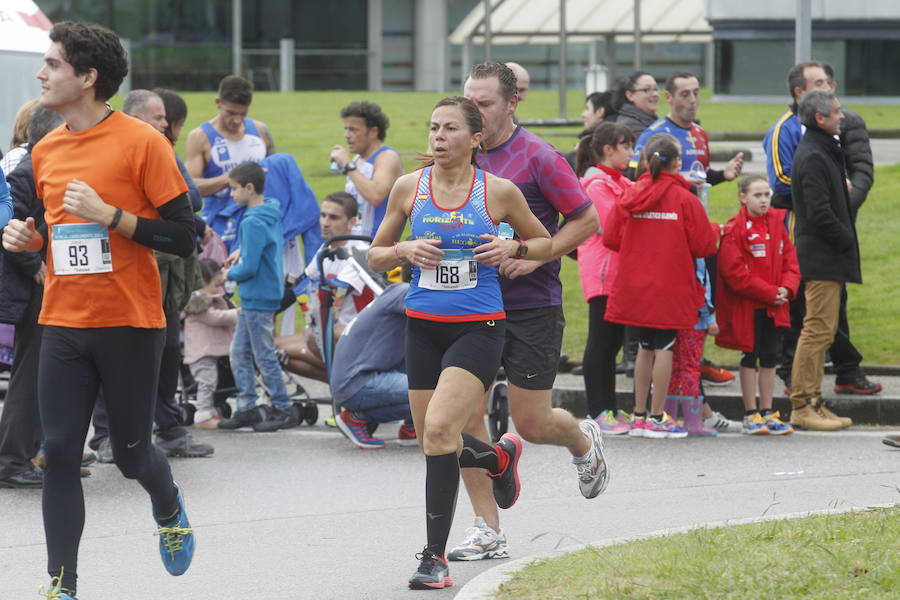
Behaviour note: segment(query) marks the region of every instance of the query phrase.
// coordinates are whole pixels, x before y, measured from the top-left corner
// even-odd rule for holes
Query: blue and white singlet
[[[492,219],[487,208],[485,172],[475,169],[471,187],[465,203],[453,209],[441,209],[434,201],[431,192],[432,166],[422,169],[409,215],[414,239],[441,239],[440,249],[445,253],[440,264],[434,269],[413,268],[413,276],[407,297],[407,316],[433,321],[462,322],[502,319],[505,315],[497,268],[477,263],[471,249],[487,242],[478,237],[483,234],[498,235],[499,224]]]

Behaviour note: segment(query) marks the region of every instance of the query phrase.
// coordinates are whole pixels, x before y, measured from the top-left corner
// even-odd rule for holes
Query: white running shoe
[[[482,517],[475,517],[474,526],[466,530],[467,538],[459,545],[453,548],[447,555],[449,561],[470,561],[495,558],[509,558],[508,549],[505,534],[496,532],[488,526]]]
[[[588,460],[583,462],[573,458],[579,480],[580,491],[585,498],[590,499],[602,493],[607,488],[610,476],[607,462],[603,453],[602,431],[599,424],[592,419],[586,419],[579,423],[580,429],[591,442],[591,447]]]
[[[707,428],[716,430],[723,433],[743,433],[743,426],[742,422],[729,420],[720,413],[716,411],[713,411],[712,416],[704,420],[704,424]]]

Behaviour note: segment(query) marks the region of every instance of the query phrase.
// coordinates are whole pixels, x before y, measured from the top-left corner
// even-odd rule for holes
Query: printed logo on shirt
[[[665,212],[647,211],[649,212],[637,213],[632,213],[633,218],[656,220],[678,221],[678,214],[675,212]]]
[[[766,245],[761,243],[757,244],[751,244],[749,248],[753,256],[762,258],[766,257]]]

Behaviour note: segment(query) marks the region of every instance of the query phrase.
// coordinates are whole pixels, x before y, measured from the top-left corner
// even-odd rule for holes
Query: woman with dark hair
[[[605,91],[603,92],[593,92],[586,97],[583,111],[580,116],[583,122],[584,128],[578,136],[580,141],[586,138],[589,139],[596,127],[605,121],[614,121],[616,113],[613,104],[616,94],[612,91]],[[573,168],[576,169],[576,150],[572,150],[566,154],[566,159]]]
[[[494,480],[494,495],[500,508],[510,508],[518,498],[520,487],[516,468],[523,447],[519,436],[507,434],[493,447],[461,431],[493,382],[499,368],[505,336],[505,315],[498,274],[498,264],[508,259],[526,257],[540,260],[549,256],[551,245],[549,233],[529,209],[521,192],[513,183],[478,170],[474,159],[483,142],[482,121],[478,107],[463,97],[450,97],[438,102],[431,116],[429,142],[431,153],[424,169],[400,177],[391,190],[387,211],[369,251],[369,266],[381,272],[409,262],[414,268],[407,299],[406,357],[411,411],[420,445],[426,457],[426,507],[427,545],[417,557],[421,561],[408,586],[413,589],[439,589],[452,585],[445,553],[459,486],[460,466],[484,469]],[[521,239],[499,238],[499,224],[508,220]],[[400,241],[407,219],[411,222],[412,240]]]
[[[621,83],[617,91],[614,103],[617,113],[614,121],[629,128],[637,139],[649,125],[658,120],[656,113],[659,101],[659,90],[657,82],[653,76],[643,71],[636,71]]]
[[[157,88],[153,91],[162,99],[165,109],[166,119],[168,124],[163,134],[171,141],[173,146],[178,140],[186,120],[188,110],[185,101],[177,92],[162,88]]]
[[[624,338],[624,326],[604,319],[610,291],[618,269],[618,254],[603,245],[603,227],[579,246],[577,255],[579,272],[585,297],[589,306],[588,337],[584,351],[583,368],[589,416],[597,421],[603,433],[615,435],[626,434],[630,429],[632,415],[616,409],[615,372],[616,356]],[[621,173],[627,167],[633,153],[634,136],[628,128],[618,123],[601,123],[590,137],[583,138],[578,147],[576,172],[581,178],[581,183],[596,208],[602,223],[632,182]]]

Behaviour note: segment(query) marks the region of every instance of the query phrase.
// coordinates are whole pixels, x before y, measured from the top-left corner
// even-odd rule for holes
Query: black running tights
[[[98,391],[102,387],[107,404],[111,444],[116,464],[126,478],[137,480],[149,493],[155,517],[167,517],[177,510],[177,493],[165,454],[150,443],[160,359],[165,336],[164,329],[142,329],[123,327],[82,329],[48,326],[44,330],[39,367],[38,399],[45,440],[46,463],[43,492],[43,512],[48,554],[48,571],[52,578],[62,574],[62,587],[75,591],[76,586],[77,554],[85,517],[83,493],[79,470],[85,440]]]
[[[604,320],[608,296],[597,296],[589,300],[589,314],[588,335],[583,360],[583,373],[585,381],[588,415],[595,419],[603,410],[616,410],[616,394],[615,390],[616,378],[615,370],[617,353],[622,344],[625,326]]]

